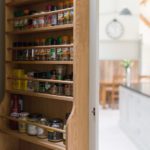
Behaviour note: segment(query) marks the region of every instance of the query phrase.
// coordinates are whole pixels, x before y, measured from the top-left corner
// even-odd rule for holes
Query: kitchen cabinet
[[[143,90],[142,93],[143,91],[143,95],[140,90],[134,90],[134,88],[130,87],[123,86],[121,87],[120,88],[120,102],[119,106],[120,110],[120,126],[123,130],[132,140],[137,146],[139,149],[140,150],[148,150],[150,147],[149,139],[150,137],[150,120],[149,116],[150,112],[150,96],[144,94]]]

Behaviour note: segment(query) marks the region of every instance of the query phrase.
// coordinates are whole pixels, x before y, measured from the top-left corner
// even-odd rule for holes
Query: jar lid
[[[35,114],[31,114],[27,117],[34,119],[38,119],[42,117],[42,114],[38,114],[34,113]]]
[[[49,123],[63,123],[63,120],[58,118],[54,118],[56,119],[51,119],[50,118]]]
[[[18,115],[21,117],[25,117],[29,116],[29,113],[27,112],[23,112]]]

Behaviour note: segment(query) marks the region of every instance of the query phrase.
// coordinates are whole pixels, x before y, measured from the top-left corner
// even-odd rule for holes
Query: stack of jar
[[[13,75],[14,79],[12,83],[12,85],[13,89],[18,90],[27,90],[27,86],[28,82],[27,80],[21,80],[21,78],[27,78],[27,76],[24,71],[23,69],[14,69],[13,71]]]
[[[72,73],[67,75],[63,65],[58,65],[56,68],[56,70],[52,70],[48,72],[29,72],[26,74],[25,75],[25,71],[21,69],[16,69],[13,71],[14,77],[15,78],[13,81],[13,89],[18,90],[22,90],[34,92],[46,93],[54,95],[59,95],[72,96],[73,94],[73,86],[70,84],[62,84],[58,83],[56,84],[54,83],[44,82],[29,80],[32,78],[40,78],[56,80],[71,80],[71,82],[73,78]],[[24,78],[22,81],[21,78]],[[27,77],[27,81],[26,79]]]
[[[57,48],[44,48],[38,49],[34,48],[30,49],[16,50],[14,50],[13,56],[13,60],[18,61],[25,61],[25,60],[29,61],[33,60],[40,61],[72,61],[73,59],[73,47],[67,47],[67,46],[62,48],[61,46]],[[66,35],[64,36],[60,36],[56,39],[51,37],[44,39],[38,39],[34,42],[14,42],[13,45],[14,49],[16,47],[20,48],[18,47],[35,46],[53,45],[65,45],[73,43],[73,38]]]

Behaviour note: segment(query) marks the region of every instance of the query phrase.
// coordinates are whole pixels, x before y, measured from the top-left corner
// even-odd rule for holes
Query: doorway
[[[100,114],[99,112],[100,120],[100,129],[99,133],[100,137],[99,141],[100,145],[100,150],[109,150],[113,149],[118,150],[137,150],[137,147],[130,139],[126,134],[126,133],[121,130],[119,122],[120,118],[119,101],[119,89],[120,85],[128,82],[128,75],[126,65],[128,64],[130,68],[130,82],[135,83],[141,82],[138,77],[145,76],[150,76],[150,70],[146,68],[150,66],[149,58],[150,54],[148,50],[150,46],[149,42],[150,22],[148,19],[148,15],[150,14],[150,2],[147,0],[110,0],[100,0],[99,11],[100,24],[99,25],[100,32],[99,47],[99,57],[100,79]]]

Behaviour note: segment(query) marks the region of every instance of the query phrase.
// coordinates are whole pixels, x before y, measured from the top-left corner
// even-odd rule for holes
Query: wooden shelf
[[[59,30],[64,30],[73,29],[73,24],[66,24],[64,25],[60,25],[45,27],[41,28],[29,29],[25,29],[21,31],[6,31],[6,34],[17,34],[15,35],[20,34],[25,34],[34,33],[47,32]]]
[[[41,93],[28,91],[14,90],[6,90],[7,92],[13,94],[17,94],[27,96],[37,97],[49,99],[58,100],[64,101],[73,102],[73,97],[65,96],[53,95],[45,93]]]
[[[61,12],[63,12],[73,10],[73,6],[72,8],[68,8],[54,11],[44,12],[39,13],[31,15],[23,16],[21,17],[9,18],[8,21],[13,21],[22,19],[26,19],[38,17],[50,15],[55,14]]]
[[[57,65],[61,64],[68,65],[73,65],[73,61],[6,61],[6,63],[15,64],[22,64],[35,65],[41,65],[46,64]]]
[[[26,80],[35,81],[44,82],[55,83],[68,84],[73,84],[73,81],[59,80],[46,79],[32,78],[19,78],[9,77],[6,79],[13,80]]]
[[[51,127],[37,123],[32,122],[23,120],[20,120],[16,118],[8,116],[0,116],[2,118],[7,119],[13,121],[19,122],[23,122],[27,124],[31,124],[44,129],[48,131],[52,131],[50,130],[55,131],[62,133],[65,133],[67,131],[60,129]]]
[[[49,1],[47,0],[31,0],[33,1],[29,0],[20,0],[22,1],[18,0],[11,0],[11,1],[4,3],[8,6],[17,6],[26,5],[38,3],[46,1]]]
[[[65,145],[61,142],[56,143],[52,142],[50,142],[46,139],[40,139],[36,137],[27,135],[28,134],[22,134],[16,131],[8,129],[8,128],[4,129],[0,129],[2,132],[7,134],[13,137],[29,142],[34,144],[39,145],[46,148],[50,149],[61,150],[66,150],[66,149]]]
[[[68,44],[64,45],[55,45],[41,46],[32,46],[22,47],[18,47],[8,48],[8,50],[18,50],[31,49],[42,49],[55,48],[61,48],[72,47],[75,45],[71,44]]]

